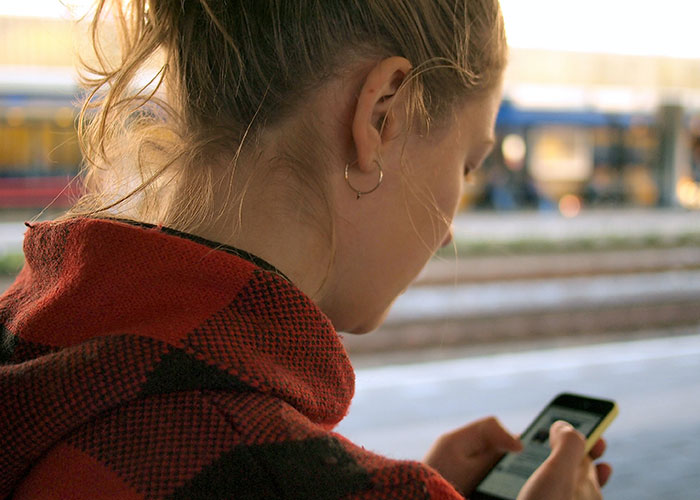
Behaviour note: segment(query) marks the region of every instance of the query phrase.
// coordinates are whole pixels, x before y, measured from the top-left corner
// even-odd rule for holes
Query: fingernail
[[[574,430],[573,426],[569,423],[565,421],[561,420],[554,422],[552,426],[553,429],[564,431],[565,430]]]

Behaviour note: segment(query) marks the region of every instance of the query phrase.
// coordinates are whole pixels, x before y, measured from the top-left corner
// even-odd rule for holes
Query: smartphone
[[[484,478],[470,497],[470,500],[515,500],[519,492],[529,477],[548,456],[551,450],[549,446],[549,429],[555,421],[562,420],[569,423],[586,437],[586,452],[589,452],[605,430],[618,414],[617,404],[612,401],[568,393],[564,393],[555,397],[540,413],[522,435],[523,451],[516,453],[507,453]]]

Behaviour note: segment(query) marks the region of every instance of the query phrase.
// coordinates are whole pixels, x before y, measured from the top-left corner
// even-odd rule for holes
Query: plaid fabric
[[[0,498],[81,499],[353,498],[376,499],[461,498],[436,472],[417,462],[389,460],[358,447],[331,431],[348,410],[354,387],[354,374],[332,324],[314,304],[271,266],[214,244],[160,228],[99,219],[77,219],[64,222],[35,224],[29,228],[25,240],[26,265],[0,301]]]

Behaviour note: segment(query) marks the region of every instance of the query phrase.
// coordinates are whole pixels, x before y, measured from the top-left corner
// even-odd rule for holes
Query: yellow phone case
[[[590,452],[592,448],[612,422],[619,414],[619,408],[616,402],[611,410],[601,422],[593,431],[591,435],[587,438],[586,443],[586,453]]]

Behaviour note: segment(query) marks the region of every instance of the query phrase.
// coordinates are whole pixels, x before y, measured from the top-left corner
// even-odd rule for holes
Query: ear
[[[405,127],[402,96],[396,94],[398,89],[411,69],[410,61],[402,57],[390,57],[379,62],[372,68],[366,77],[361,88],[352,122],[352,133],[357,155],[357,166],[361,171],[372,172],[376,167],[373,163],[378,157],[381,147]]]

